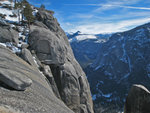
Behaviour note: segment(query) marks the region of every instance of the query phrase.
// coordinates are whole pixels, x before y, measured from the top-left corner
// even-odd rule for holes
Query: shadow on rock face
[[[2,82],[0,80],[0,89],[1,87],[9,90],[15,90],[15,89]]]

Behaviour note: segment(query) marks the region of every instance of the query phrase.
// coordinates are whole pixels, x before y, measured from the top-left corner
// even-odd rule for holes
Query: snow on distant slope
[[[102,35],[98,34],[99,35],[91,34],[84,34],[79,31],[78,31],[74,33],[66,33],[67,35],[72,48],[75,56],[77,60],[80,64],[82,68],[84,68],[91,64],[96,58],[98,51],[101,46],[101,42],[102,43],[106,42],[109,38],[110,35],[108,34],[100,34]]]
[[[97,106],[98,109],[99,107],[99,103],[101,103],[101,105],[108,106],[113,105],[113,103],[117,110],[119,106],[120,107],[119,109],[123,108],[126,96],[127,96],[128,91],[132,85],[133,84],[141,84],[149,88],[150,88],[149,84],[150,82],[150,23],[149,23],[142,25],[131,30],[124,32],[116,33],[112,35],[106,43],[102,43],[100,48],[97,53],[96,60],[84,70],[87,75],[91,87],[91,91],[93,95],[93,99]],[[98,81],[103,81],[103,84],[99,84],[101,83]],[[105,98],[108,97],[110,98]]]
[[[69,38],[69,42],[80,41],[88,39],[96,39],[98,38],[94,35],[90,35],[84,34],[83,35],[79,35],[74,37],[70,39]]]

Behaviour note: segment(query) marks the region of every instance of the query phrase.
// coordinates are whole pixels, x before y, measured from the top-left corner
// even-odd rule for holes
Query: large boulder
[[[48,27],[46,25],[39,21],[35,21],[34,24],[36,26],[42,27],[48,29]]]
[[[13,59],[15,58],[15,55],[12,53],[11,52],[9,49],[5,49],[5,47],[1,46],[0,47],[0,52],[1,50],[0,59],[1,57],[0,62],[0,81],[5,84],[14,89],[19,90],[24,90],[32,84],[32,80],[30,79],[26,76],[24,75],[29,74],[24,70],[20,69],[19,71],[18,67],[20,66],[14,63],[17,59]],[[9,58],[10,56],[10,54],[12,58],[11,59]],[[14,62],[11,61],[13,60]],[[23,73],[25,74],[22,74]],[[21,75],[23,76],[20,76]]]
[[[55,13],[51,11],[47,11],[43,9],[39,9],[39,11],[38,11],[36,16],[37,20],[45,24],[50,30],[54,32],[58,31],[59,27],[57,26],[60,25],[56,22],[57,20],[53,17],[53,13]]]
[[[12,35],[12,42],[16,43],[14,44],[19,44],[19,33],[16,31],[12,29],[10,29],[10,31]]]
[[[42,75],[39,71],[32,66],[31,66],[23,60],[17,56],[10,50],[4,47],[5,46],[0,46],[0,111],[4,112],[25,113],[73,113],[62,101],[55,96],[52,89],[50,85],[47,81],[46,77]],[[17,90],[21,90],[23,89],[27,89],[24,91],[15,91]],[[32,86],[31,83],[31,79],[32,81]]]
[[[51,31],[59,38],[61,39],[62,37],[64,39],[66,44],[69,45],[68,38],[67,38],[65,33],[62,28],[61,29],[59,22],[58,24],[56,17],[55,19],[53,15],[54,13],[55,12],[42,9],[39,9],[36,16],[37,20],[45,24],[50,30]]]
[[[32,55],[30,51],[28,49],[24,48],[23,48],[21,52],[21,56],[25,61],[31,65],[31,66],[39,68],[38,67],[38,64],[37,66],[36,61],[33,60],[35,60]]]
[[[11,42],[15,42],[13,43],[18,44],[19,43],[18,39],[19,37],[18,33],[14,30],[13,29],[5,28],[0,26],[0,42],[2,43]]]
[[[31,31],[30,36],[28,42],[29,40],[29,44],[32,50],[33,49],[35,51],[39,59],[43,62],[47,64],[64,64],[66,57],[65,59],[66,50],[64,46],[61,41],[54,33],[47,29],[35,26],[31,26]]]
[[[124,113],[150,113],[150,93],[144,86],[140,85],[133,85],[129,92],[128,96],[127,96],[125,105],[125,109]]]

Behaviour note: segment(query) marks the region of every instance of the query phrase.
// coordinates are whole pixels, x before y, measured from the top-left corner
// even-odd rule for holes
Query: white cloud
[[[126,5],[121,2],[119,3],[120,2],[116,2],[114,3],[100,4],[64,4],[67,5],[72,5],[85,6],[95,6],[100,7],[96,9],[95,12],[108,10],[116,8],[123,8],[132,9],[145,10],[150,10],[150,8],[146,7],[135,7]]]
[[[100,11],[109,10],[113,8],[120,8],[118,7],[123,8],[131,9],[144,10],[150,10],[150,8],[144,7],[136,7],[123,5],[117,5],[105,4],[107,5],[103,4],[99,4],[99,6],[102,6],[94,11],[98,11],[96,12]],[[96,4],[95,3],[95,5],[96,5]]]
[[[91,6],[95,6],[93,10],[93,7],[92,10],[89,12],[81,14],[72,14],[69,19],[73,19],[80,20],[71,24],[73,25],[68,25],[64,23],[62,25],[64,29],[68,32],[75,32],[79,30],[84,33],[91,34],[106,33],[110,33],[124,31],[128,30],[137,26],[145,23],[150,22],[150,8],[148,7],[134,7],[140,2],[146,2],[142,0],[104,0],[106,1],[100,4],[65,4],[68,5]],[[113,10],[111,9],[116,9],[116,14],[114,11],[114,13],[107,16],[107,15],[102,16],[106,13],[103,11],[109,10]],[[128,9],[136,9],[134,10],[126,10]],[[119,10],[118,12],[117,13],[118,8]],[[119,9],[123,9],[125,10],[121,10]]]
[[[144,7],[139,7],[127,6],[118,6],[121,7],[126,8],[133,9],[146,10],[150,10],[150,8]]]
[[[125,31],[129,29],[129,27],[132,28],[145,23],[150,22],[150,18],[143,18],[141,19],[136,19],[130,20],[126,20],[114,23],[92,23],[82,24],[78,25],[72,29],[66,29],[67,32],[75,32],[79,30],[84,33],[91,34],[105,33],[109,33],[118,32]]]
[[[72,24],[68,22],[65,24],[68,26],[72,26]]]
[[[146,7],[138,7],[128,6],[134,4],[135,4],[143,0],[125,0],[119,1],[121,0],[114,0],[116,1],[112,0],[106,0],[108,1],[102,4],[64,4],[67,5],[73,5],[78,6],[76,5],[81,6],[95,6],[99,7],[95,9],[97,10],[94,10],[94,12],[98,12],[112,9],[117,8],[126,8],[131,9],[146,10],[150,10],[150,8]]]
[[[100,7],[96,9],[98,10],[96,11],[100,10],[98,11],[103,10],[107,10],[115,8],[119,7],[117,6],[131,5],[135,4],[143,0],[106,0],[108,1],[102,4],[99,4]]]

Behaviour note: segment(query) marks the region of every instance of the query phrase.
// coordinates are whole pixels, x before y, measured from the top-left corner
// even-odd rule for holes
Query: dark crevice
[[[48,75],[46,74],[48,73],[43,73],[46,78],[45,79],[52,89],[54,93],[57,98],[61,99],[57,86],[53,77],[51,77]],[[42,67],[38,69],[42,72],[44,72],[44,68]]]
[[[9,86],[1,81],[0,82],[0,87],[4,88],[9,90],[16,91],[15,89]]]
[[[53,64],[51,65],[50,66],[51,70],[56,84],[60,95],[61,96],[62,89],[61,82],[61,76],[60,67],[54,64]]]

